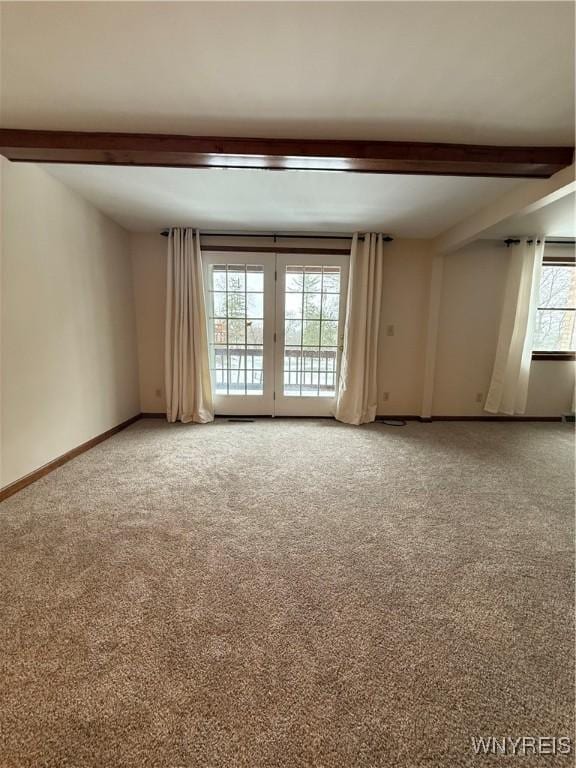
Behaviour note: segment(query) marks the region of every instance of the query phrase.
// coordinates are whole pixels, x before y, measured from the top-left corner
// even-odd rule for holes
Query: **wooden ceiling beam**
[[[527,216],[567,196],[576,192],[576,166],[570,165],[549,179],[517,185],[503,195],[493,200],[487,205],[443,232],[433,240],[433,249],[440,254],[450,253],[483,236],[491,229],[514,216]]]
[[[0,154],[12,161],[43,163],[62,163],[203,168],[228,168],[325,171],[340,171],[370,173],[537,178],[547,178],[573,162],[574,147],[524,147],[408,142],[300,139],[217,137],[130,133],[83,132],[0,129]]]

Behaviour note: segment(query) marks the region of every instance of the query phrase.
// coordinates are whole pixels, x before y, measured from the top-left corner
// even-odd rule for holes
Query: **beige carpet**
[[[0,505],[0,768],[246,767],[255,768],[421,768],[497,765],[572,765],[573,758],[473,756],[471,736],[573,736],[573,552],[572,429],[564,424],[411,423],[406,427],[348,427],[329,421],[261,421],[251,424],[220,422],[203,426],[171,426],[152,420],[138,423]]]

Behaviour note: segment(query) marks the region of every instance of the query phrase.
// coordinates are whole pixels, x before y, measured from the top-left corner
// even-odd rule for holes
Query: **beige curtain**
[[[362,242],[355,233],[352,241],[343,351],[342,355],[339,386],[335,417],[340,421],[352,424],[360,424],[375,421],[377,406],[377,375],[378,351],[383,283],[383,236],[379,234],[366,234]]]
[[[168,239],[166,332],[165,341],[165,376],[167,415],[168,421],[197,422],[202,423],[212,421],[214,417],[210,371],[202,265],[199,234],[191,229],[174,228],[170,231]]]
[[[525,413],[531,361],[534,326],[540,284],[540,275],[544,244],[544,238],[540,237],[513,246],[511,251],[496,354],[490,386],[484,409],[488,412],[512,415]]]

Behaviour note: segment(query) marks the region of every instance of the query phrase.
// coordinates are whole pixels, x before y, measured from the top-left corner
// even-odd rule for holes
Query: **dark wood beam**
[[[502,177],[546,178],[572,163],[575,150],[571,147],[518,147],[406,142],[318,140],[206,137],[154,134],[48,131],[1,129],[0,134],[0,153],[10,160],[43,163],[66,163],[206,168],[287,169],[378,173]]]

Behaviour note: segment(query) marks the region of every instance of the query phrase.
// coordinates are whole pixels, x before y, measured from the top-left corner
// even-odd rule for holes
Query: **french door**
[[[347,256],[324,254],[320,255],[241,253],[208,253],[203,254],[211,371],[216,415],[328,416],[334,413],[343,335],[349,260]]]
[[[215,412],[224,415],[271,415],[274,411],[274,362],[275,263],[273,259],[263,258],[261,254],[205,253],[203,257],[211,372]]]

